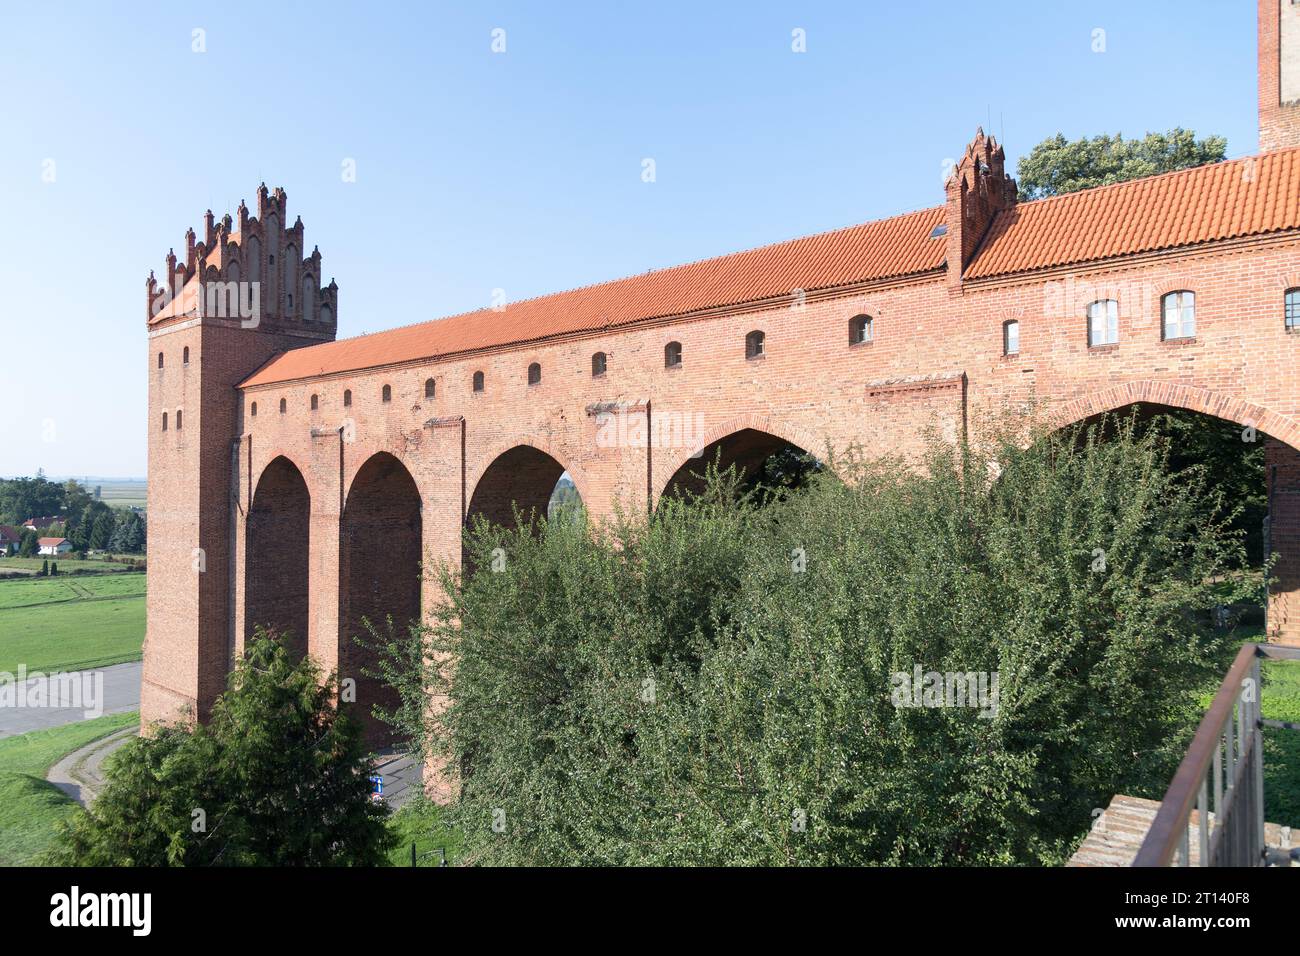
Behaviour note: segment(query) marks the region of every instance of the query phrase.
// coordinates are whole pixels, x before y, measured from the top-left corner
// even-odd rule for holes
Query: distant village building
[[[54,516],[30,518],[24,523],[23,527],[29,530],[40,531],[55,525],[62,525],[66,523],[66,517],[59,515]]]
[[[72,550],[72,545],[64,538],[60,538],[43,537],[38,540],[39,554],[55,556],[66,554]]]
[[[0,525],[0,555],[4,555],[11,550],[16,550],[20,544],[23,533],[23,529],[5,525]]]

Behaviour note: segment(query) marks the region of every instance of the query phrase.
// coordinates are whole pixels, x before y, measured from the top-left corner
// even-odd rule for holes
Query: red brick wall
[[[1290,4],[1292,0],[1257,0],[1259,32],[1259,104],[1260,152],[1300,145],[1300,103],[1283,104],[1281,100],[1279,15],[1283,4]]]

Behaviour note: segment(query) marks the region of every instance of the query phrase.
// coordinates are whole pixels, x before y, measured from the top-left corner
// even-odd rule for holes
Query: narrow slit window
[[[871,316],[863,314],[854,317],[850,320],[849,339],[851,345],[861,345],[872,341],[874,336],[874,322]]]
[[[1010,320],[1004,323],[1003,330],[1003,336],[1004,354],[1009,356],[1018,354],[1020,350],[1020,329],[1018,320]]]

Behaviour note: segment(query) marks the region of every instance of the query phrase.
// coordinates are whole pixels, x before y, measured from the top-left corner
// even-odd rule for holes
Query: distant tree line
[[[18,544],[9,549],[24,557],[37,555],[39,537],[65,537],[78,553],[92,550],[131,554],[144,553],[146,547],[147,527],[145,515],[127,508],[113,508],[99,499],[98,494],[72,479],[62,483],[50,481],[38,472],[36,477],[0,479],[0,524],[19,526],[31,518],[62,517],[62,521],[23,534]]]

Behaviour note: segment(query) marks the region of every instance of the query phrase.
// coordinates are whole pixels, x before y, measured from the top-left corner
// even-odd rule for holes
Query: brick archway
[[[819,457],[825,454],[824,442],[801,430],[766,416],[746,415],[730,419],[706,431],[700,440],[688,449],[678,449],[656,478],[655,504],[677,483],[689,480],[689,472],[701,470],[713,463],[714,450],[722,448],[721,464],[724,469],[734,464],[745,470],[760,464],[772,453],[786,447],[792,447]],[[729,440],[735,440],[730,448],[724,447]]]
[[[585,480],[566,465],[549,445],[525,439],[515,439],[496,445],[473,482],[464,520],[468,526],[478,514],[499,525],[513,528],[515,507],[525,516],[531,512],[545,518],[551,496],[560,477],[567,471],[580,497],[585,501]]]
[[[1056,408],[1049,421],[1056,427],[1066,427],[1106,413],[1120,411],[1135,404],[1184,410],[1255,428],[1264,444],[1268,505],[1266,548],[1277,557],[1267,603],[1267,638],[1295,644],[1300,627],[1300,427],[1293,419],[1252,402],[1196,386],[1139,380],[1068,400]]]
[[[376,652],[358,645],[356,637],[373,643],[366,621],[382,632],[389,616],[395,629],[400,631],[421,618],[423,526],[421,497],[414,478],[404,464],[392,454],[380,451],[366,460],[356,472],[349,487],[340,523],[339,602],[339,676],[356,683],[356,714],[366,728],[367,737],[373,744],[390,741],[389,729],[372,715],[375,705],[391,709],[398,703],[395,691],[364,672],[376,666]]]
[[[1108,412],[1120,410],[1135,404],[1157,405],[1197,412],[1217,418],[1256,428],[1259,432],[1300,451],[1300,426],[1291,418],[1274,412],[1261,405],[1200,387],[1158,381],[1140,380],[1112,387],[1065,401],[1052,412],[1049,419],[1053,427],[1062,428]]]
[[[256,484],[247,518],[244,633],[248,637],[258,625],[281,634],[293,655],[300,658],[308,652],[309,622],[309,568],[311,495],[301,469],[289,458],[281,455],[273,459],[263,470]]]

